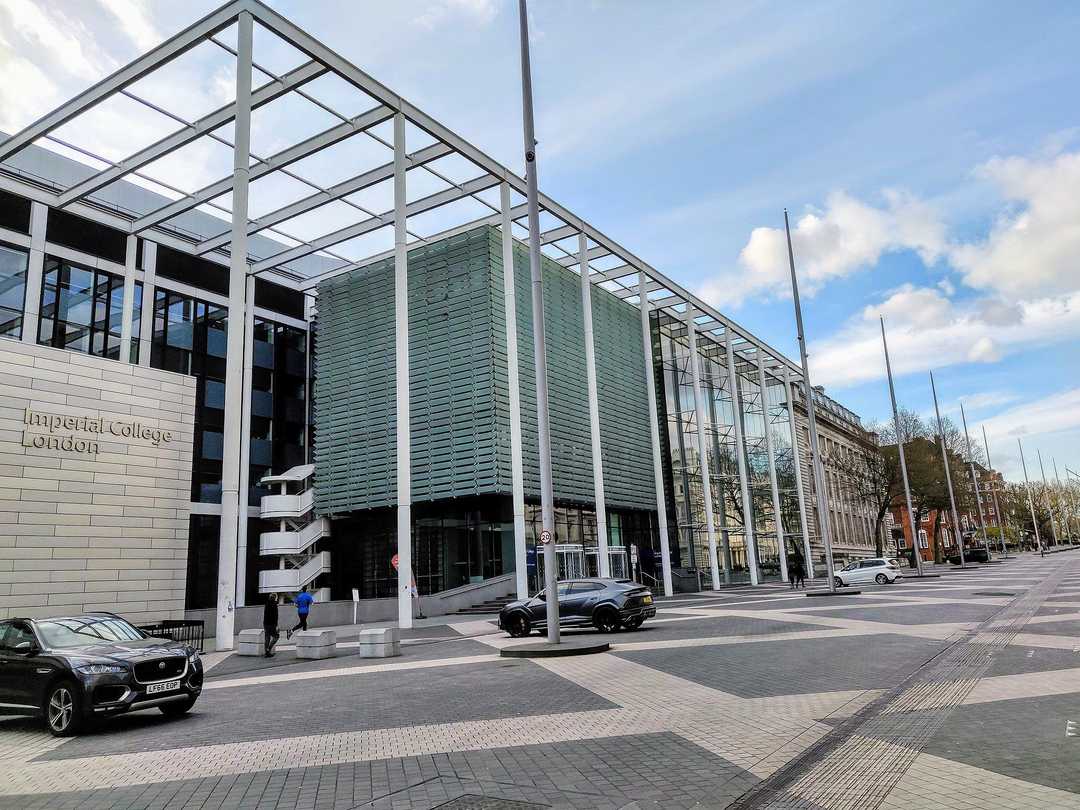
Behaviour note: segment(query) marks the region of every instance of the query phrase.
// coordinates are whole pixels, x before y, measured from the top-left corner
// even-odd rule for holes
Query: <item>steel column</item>
[[[396,432],[398,621],[401,628],[412,628],[411,481],[411,440],[409,362],[408,274],[406,219],[406,165],[405,118],[398,112],[394,117],[394,264]]]
[[[251,412],[252,394],[254,325],[255,276],[249,275],[246,281],[245,297],[252,304],[246,308],[244,319],[244,342],[241,408],[241,437],[239,471],[239,503],[237,524],[238,532],[236,571],[236,603],[238,607],[246,605],[246,584],[250,474]]]
[[[1043,480],[1044,490],[1043,492],[1047,507],[1051,525],[1052,539],[1055,546],[1059,544],[1058,535],[1052,502],[1049,495],[1049,488],[1041,455],[1041,449],[1037,449],[1037,453],[1040,469],[1041,476]]]
[[[941,449],[951,510],[960,557],[961,567],[965,564],[962,532],[955,501],[945,437],[941,420],[933,375],[931,370],[930,377],[936,418],[938,429],[938,437],[941,443]]]
[[[229,301],[226,359],[225,402],[222,473],[221,514],[219,540],[216,637],[218,651],[231,650],[234,644],[234,601],[236,597],[236,571],[238,530],[240,465],[243,382],[244,325],[246,308],[248,195],[250,151],[253,19],[249,12],[242,12],[237,19],[236,104],[233,159],[232,238],[230,246]]]
[[[753,525],[753,505],[749,488],[747,459],[743,423],[743,412],[731,332],[727,330],[725,335],[727,356],[728,373],[727,382],[733,410],[733,419],[736,437],[735,451],[739,473],[744,522],[744,539],[751,582],[755,586],[759,584],[759,575]]]
[[[974,489],[978,521],[982,536],[984,546],[989,561],[990,549],[983,514],[983,503],[974,464],[970,441],[966,421],[966,415],[962,402],[961,404],[961,412],[970,472]]]
[[[120,351],[120,361],[126,363],[131,363],[131,355],[132,319],[134,307],[134,292],[138,237],[129,234],[126,241],[124,281],[122,299]]]
[[[701,385],[696,333],[693,314],[693,307],[688,307],[686,320],[691,376],[694,393],[698,456],[702,485],[711,578],[713,591],[720,589],[720,578],[716,536],[711,489],[711,473],[705,433],[705,417]],[[691,492],[687,491],[686,496],[689,502]]]
[[[21,340],[36,345],[38,337],[47,223],[49,207],[39,202],[32,202],[31,207],[30,236],[30,247],[25,285],[24,308]]]
[[[797,427],[795,413],[790,371],[785,366],[785,376],[784,380],[792,448],[792,455],[797,490],[803,543],[805,571],[808,578],[813,579],[814,575],[811,546],[803,486]]]
[[[143,366],[149,366],[151,358],[154,322],[156,275],[156,265],[157,243],[144,239],[142,260],[143,268],[143,300],[140,312],[140,323],[138,365]]]
[[[1024,477],[1029,501],[1029,507],[1033,523],[1033,527],[1036,541],[1039,552],[1043,555],[1043,548],[1039,533],[1038,523],[1031,486],[1026,467],[1026,462],[1020,438],[1017,438],[1018,447],[1020,452]]]
[[[584,340],[590,427],[599,559],[599,576],[606,578],[610,576],[610,561],[603,470],[593,327],[590,269],[588,257],[587,240],[584,234],[578,234],[578,252],[583,314]]]
[[[645,292],[647,280],[646,274],[642,271],[638,273],[639,305],[643,340],[647,398],[657,509],[657,519],[661,548],[662,579],[665,595],[671,596],[673,592],[670,549],[660,441],[652,341],[648,298]]]
[[[509,405],[512,500],[514,536],[516,593],[519,599],[529,598],[528,581],[522,447],[522,433],[519,372],[516,284],[511,213],[511,192],[509,184],[501,183],[500,188],[503,278]]]
[[[787,582],[789,578],[786,555],[786,547],[775,459],[775,449],[772,437],[766,383],[766,377],[762,354],[759,349],[757,353],[757,362],[767,449],[769,466],[769,471],[779,555],[779,561],[782,581]]]
[[[880,321],[894,425],[896,436],[906,504],[911,527],[913,548],[917,572],[922,575],[922,555],[919,543],[919,525],[912,505],[904,446],[904,436],[901,430],[897,405],[885,332],[883,316]]]

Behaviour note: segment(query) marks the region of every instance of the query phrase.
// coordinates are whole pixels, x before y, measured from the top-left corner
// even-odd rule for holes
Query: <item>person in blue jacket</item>
[[[307,590],[307,586],[303,586],[301,592],[295,597],[294,602],[297,608],[298,622],[287,634],[287,638],[291,638],[292,633],[298,630],[308,630],[307,623],[311,605],[314,601],[313,597]]]

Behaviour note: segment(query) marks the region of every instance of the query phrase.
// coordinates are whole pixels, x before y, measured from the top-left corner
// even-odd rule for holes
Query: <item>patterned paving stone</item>
[[[903,609],[903,616],[923,623],[968,622],[982,621],[1000,608],[996,606],[976,606],[960,604],[940,605],[921,605],[915,604]],[[810,611],[808,615],[813,615],[887,623],[896,623],[901,620],[897,607],[875,609],[823,610]]]

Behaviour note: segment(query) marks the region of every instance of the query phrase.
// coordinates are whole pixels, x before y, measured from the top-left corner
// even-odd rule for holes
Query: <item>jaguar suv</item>
[[[603,632],[615,632],[623,628],[636,629],[649,617],[655,616],[656,611],[651,590],[630,580],[591,578],[589,579],[559,581],[557,588],[560,627],[576,627],[593,626]],[[532,631],[546,626],[546,591],[541,591],[534,598],[510,602],[500,612],[499,627],[514,637],[528,636]]]
[[[81,615],[43,619],[13,619],[0,621],[0,714],[40,715],[53,736],[73,736],[95,719],[155,707],[168,716],[184,714],[195,704],[203,686],[203,667],[196,648],[166,639],[150,637],[119,616],[107,613],[89,613]]]

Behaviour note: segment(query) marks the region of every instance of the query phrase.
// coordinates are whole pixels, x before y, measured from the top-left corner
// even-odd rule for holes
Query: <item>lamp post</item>
[[[526,167],[527,201],[530,240],[529,244],[534,347],[535,383],[536,388],[542,523],[541,541],[543,546],[546,599],[547,640],[551,643],[560,643],[557,583],[557,558],[555,546],[552,472],[542,272],[540,246],[540,234],[536,153],[537,142],[535,138],[526,0],[519,0],[519,8],[524,146]]]
[[[963,548],[963,538],[955,501],[945,437],[941,420],[933,375],[931,370],[930,377],[938,431],[938,436],[940,443],[952,516],[954,524],[954,532],[957,540],[960,557],[960,566],[964,567],[966,563]]]
[[[824,486],[824,474],[818,437],[812,387],[810,379],[800,300],[787,210],[784,209],[785,226],[797,330],[797,337],[800,350],[802,371],[806,400],[812,469],[817,495],[820,529],[824,548],[829,592],[836,592],[830,520]]]
[[[913,550],[916,563],[917,575],[922,576],[923,572],[922,567],[921,550],[918,545],[919,535],[919,530],[912,504],[907,469],[904,447],[904,439],[901,428],[895,394],[883,316],[880,320],[882,337],[893,417],[906,504],[912,535]]]
[[[1017,437],[1018,446],[1020,453],[1027,492],[1028,495],[1029,507],[1032,519],[1034,532],[1038,548],[1041,556],[1045,556],[1038,529],[1038,524],[1030,482],[1026,467],[1026,461],[1023,450],[1021,440]]]
[[[978,479],[976,474],[970,440],[966,423],[966,416],[963,405],[961,402],[961,412],[965,438],[967,456],[974,489],[977,516],[983,540],[988,563],[990,559],[990,552],[982,510],[982,499],[979,488]]]

